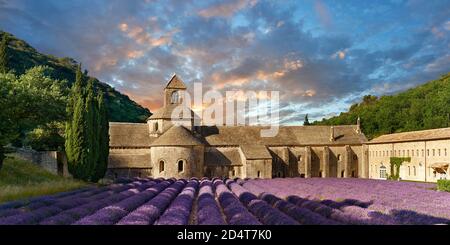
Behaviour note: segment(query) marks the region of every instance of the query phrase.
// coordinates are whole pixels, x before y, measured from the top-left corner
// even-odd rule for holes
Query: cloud
[[[314,6],[314,8],[319,19],[322,25],[327,28],[331,28],[332,22],[332,18],[329,10],[327,6],[320,0],[316,0]]]
[[[3,2],[0,6],[0,28],[10,32],[25,40],[42,52],[62,57],[69,56],[79,61],[95,76],[153,110],[162,105],[161,91],[172,74],[177,73],[190,87],[194,81],[202,81],[205,89],[216,88],[222,93],[228,90],[280,91],[281,101],[280,113],[285,124],[294,124],[302,121],[305,114],[309,114],[311,120],[337,114],[366,93],[389,94],[437,77],[448,71],[450,54],[448,10],[443,2],[424,3],[420,1],[362,5],[357,2],[341,1],[331,4],[320,1],[293,2],[263,1],[211,1],[207,3],[195,1],[172,1],[164,2],[105,0],[92,1],[82,0],[69,2],[45,0],[41,1],[18,0]]]
[[[205,18],[220,17],[230,17],[234,15],[235,13],[248,6],[254,6],[257,2],[257,0],[253,0],[249,1],[245,0],[230,0],[228,1],[224,1],[223,3],[215,4],[199,11],[198,10],[198,15]]]

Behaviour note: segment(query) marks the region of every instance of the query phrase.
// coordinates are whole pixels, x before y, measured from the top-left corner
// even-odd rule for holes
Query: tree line
[[[450,127],[450,72],[439,78],[403,92],[393,95],[388,95],[379,97],[372,95],[367,95],[363,97],[361,102],[352,105],[347,112],[344,112],[337,116],[313,122],[313,125],[337,125],[354,124],[360,116],[362,130],[369,139],[385,134],[437,128]]]

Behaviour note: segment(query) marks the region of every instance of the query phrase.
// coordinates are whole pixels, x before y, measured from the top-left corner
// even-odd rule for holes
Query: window
[[[445,147],[444,151],[444,155],[447,156],[447,149]]]
[[[409,165],[408,167],[408,174],[410,177],[411,174],[411,170]]]
[[[419,150],[416,150],[416,156],[419,156]]]
[[[416,175],[416,168],[417,167],[413,166],[413,173],[415,177]]]
[[[159,169],[160,173],[164,171],[164,169],[165,165],[164,167],[165,163],[164,160],[160,160],[159,165]]]
[[[435,155],[435,149],[432,149],[432,153],[434,157]]]
[[[158,122],[155,122],[154,125],[154,130],[155,132],[158,131]]]
[[[380,178],[384,178],[383,179],[387,178],[386,168],[385,166],[381,166],[380,169]]]
[[[427,156],[430,156],[430,152],[428,148],[427,151]]]
[[[341,154],[338,154],[337,159],[339,161],[343,160],[342,159],[342,158]]]
[[[236,172],[235,174],[235,170],[232,170],[232,176],[235,176]]]
[[[179,93],[178,91],[174,91],[171,96],[171,102],[172,104],[176,104],[179,103]]]
[[[410,153],[409,149],[408,151],[407,149],[407,155],[409,158]]]
[[[414,150],[411,150],[411,156],[414,156]]]
[[[299,162],[302,161],[302,156],[300,155],[299,154],[298,159]]]
[[[261,172],[259,171],[257,171],[257,177],[260,178],[261,174]]]
[[[424,150],[422,148],[421,152],[422,158],[424,155]]]
[[[178,163],[178,172],[183,172],[184,168],[184,161],[183,160],[179,160]]]
[[[438,156],[441,156],[441,149],[438,149]]]

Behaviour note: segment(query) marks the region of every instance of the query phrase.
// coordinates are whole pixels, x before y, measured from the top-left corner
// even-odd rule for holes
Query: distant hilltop
[[[360,116],[362,130],[369,139],[386,134],[447,127],[450,127],[450,73],[447,73],[438,79],[426,82],[426,83],[394,95],[377,97],[372,95],[365,95],[361,102],[352,105],[347,112],[343,112],[338,116],[333,117],[314,122],[313,125],[336,125],[353,124]]]
[[[35,66],[43,65],[48,66],[54,69],[54,79],[65,79],[71,84],[74,82],[77,63],[74,59],[66,57],[60,58],[50,55],[43,54],[39,52],[29,44],[9,33],[0,30],[0,40],[5,34],[9,36],[10,68],[12,69],[18,74],[23,74],[26,70]],[[150,111],[129,98],[128,96],[121,93],[105,83],[99,82],[98,84],[99,88],[105,93],[109,112],[110,121],[129,122],[143,122],[151,115]]]

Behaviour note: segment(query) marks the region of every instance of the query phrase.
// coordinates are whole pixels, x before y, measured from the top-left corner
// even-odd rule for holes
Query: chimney
[[[358,115],[357,122],[357,126],[356,131],[359,135],[361,132],[360,122],[360,118]]]
[[[330,128],[330,140],[332,143],[335,139],[334,132],[334,128],[332,125]]]

